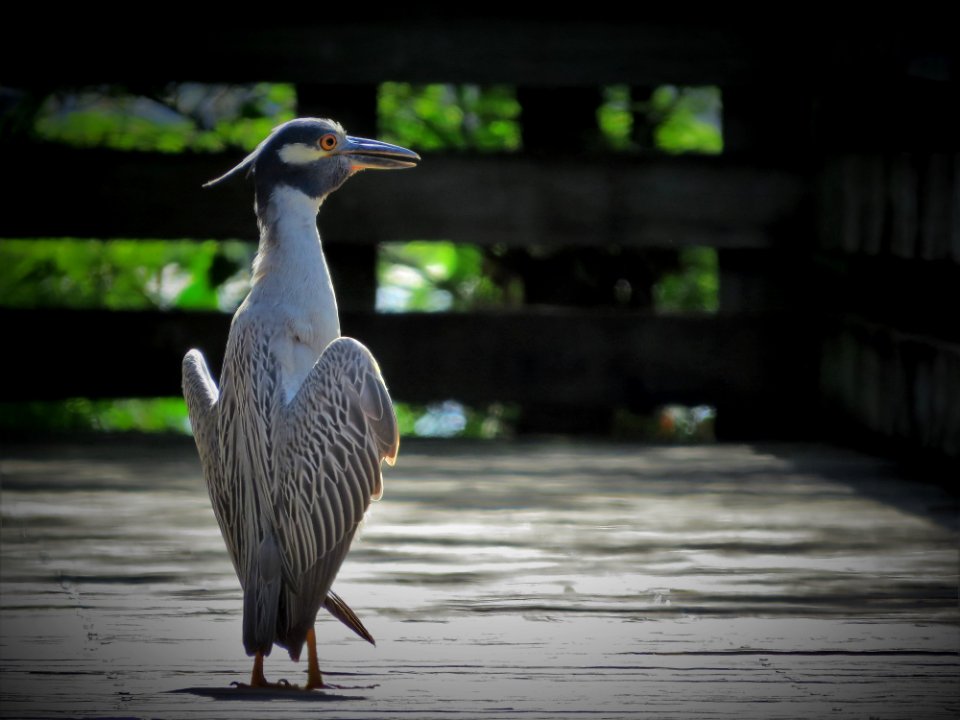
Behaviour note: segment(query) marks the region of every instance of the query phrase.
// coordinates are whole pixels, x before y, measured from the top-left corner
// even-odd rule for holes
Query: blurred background
[[[499,21],[481,16],[468,23],[399,15],[380,22],[185,28],[153,35],[53,31],[43,42],[59,61],[41,64],[17,41],[4,48],[0,109],[3,215],[0,221],[0,320],[8,333],[4,361],[10,379],[0,390],[0,430],[14,440],[77,432],[190,432],[179,386],[181,357],[199,346],[218,370],[232,313],[246,294],[257,235],[249,182],[204,191],[200,184],[230,168],[278,124],[300,115],[334,117],[352,133],[398,143],[422,153],[422,166],[403,175],[367,173],[327,200],[318,221],[341,306],[343,333],[363,340],[381,361],[406,436],[501,438],[548,434],[688,443],[721,440],[821,440],[954,461],[960,458],[960,169],[955,48],[935,27],[772,27],[762,34],[734,24]]]
[[[239,587],[205,493],[180,388],[181,358],[198,346],[218,376],[232,313],[245,296],[258,237],[250,182],[201,187],[235,165],[279,123],[301,115],[333,116],[352,134],[401,143],[424,157],[415,170],[360,175],[324,203],[318,222],[337,291],[343,331],[373,349],[398,407],[404,437],[399,464],[386,474],[387,500],[374,506],[335,584],[378,638],[376,650],[323,626],[321,662],[349,692],[320,696],[328,712],[367,717],[628,717],[942,717],[958,717],[957,468],[960,463],[960,159],[955,22],[790,17],[709,23],[689,10],[639,23],[579,5],[571,19],[482,15],[456,22],[418,10],[353,20],[329,6],[260,8],[257,19],[205,27],[169,8],[138,9],[138,20],[55,17],[11,22],[0,50],[0,341],[5,381],[0,386],[0,717],[266,717],[316,717],[313,703],[218,703],[244,671]],[[300,671],[277,652],[266,674],[299,681]]]

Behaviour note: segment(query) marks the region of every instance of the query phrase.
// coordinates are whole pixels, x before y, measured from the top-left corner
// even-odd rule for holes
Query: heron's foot
[[[249,684],[235,682],[230,683],[240,689],[264,688],[269,689],[298,689],[298,686],[291,684],[286,679],[282,679],[277,682],[273,683],[267,681],[264,675],[263,668],[263,653],[257,652],[255,658],[254,666],[251,675],[251,679]]]
[[[283,678],[276,682],[270,682],[262,678],[258,681],[254,681],[249,684],[236,681],[231,682],[231,685],[241,689],[263,688],[272,689],[299,689],[299,686],[292,684]]]

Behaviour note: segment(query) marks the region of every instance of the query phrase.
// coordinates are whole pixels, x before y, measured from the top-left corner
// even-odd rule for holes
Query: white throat
[[[316,222],[321,200],[310,197],[298,190],[288,186],[279,186],[271,194],[266,208],[258,208],[258,216],[261,232],[260,245],[253,265],[254,283],[276,270],[283,271],[285,265],[316,261],[316,255],[320,242]],[[320,252],[320,261],[326,266]]]
[[[253,286],[249,300],[259,311],[269,315],[271,323],[283,323],[281,335],[290,343],[281,357],[284,384],[288,401],[300,386],[326,346],[340,335],[337,305],[332,283],[321,245],[316,219],[321,201],[290,187],[280,186],[271,194],[267,208],[259,208],[261,231],[260,245],[253,267]],[[278,350],[283,344],[278,337]]]

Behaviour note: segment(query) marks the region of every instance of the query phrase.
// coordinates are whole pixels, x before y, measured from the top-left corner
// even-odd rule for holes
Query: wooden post
[[[804,361],[805,354],[818,340],[808,334],[809,323],[796,322],[810,307],[815,297],[810,279],[814,249],[813,224],[810,218],[798,215],[791,223],[766,228],[771,240],[766,249],[718,249],[720,312],[753,315],[776,315],[780,323],[793,328],[790,336],[793,352],[802,355],[791,365],[801,374],[784,384],[778,397],[763,398],[760,405],[748,406],[740,402],[717,407],[717,438],[726,439],[811,435],[816,385],[816,363]],[[769,163],[771,157],[792,168],[797,168],[810,148],[811,99],[801,88],[790,87],[773,89],[752,86],[724,88],[722,92],[723,114],[724,155],[760,163]],[[775,347],[761,349],[761,356],[772,359],[780,356]],[[781,333],[768,336],[770,342],[782,342]]]
[[[523,144],[525,152],[537,154],[562,152],[571,156],[597,149],[600,144],[596,114],[601,100],[600,88],[584,87],[519,87],[517,91],[517,99],[521,106],[521,118],[523,126]]]
[[[518,88],[517,97],[521,107],[524,152],[536,156],[562,154],[576,156],[603,150],[596,115],[601,99],[600,88],[582,87],[525,87]],[[553,249],[543,256],[532,253],[529,247],[512,249],[501,261],[523,278],[526,303],[538,305],[610,306],[614,304],[613,282],[603,283],[604,270],[597,267],[598,261],[607,264],[597,249]],[[608,434],[613,411],[608,407],[573,407],[546,400],[524,403],[518,423],[518,432],[533,434],[546,432]]]
[[[957,459],[960,455],[960,417],[955,400],[960,383],[960,336],[948,309],[957,306],[960,264],[950,250],[951,239],[960,236],[959,157],[956,153],[957,104],[946,83],[908,78],[878,86],[866,82],[849,89],[826,88],[818,103],[817,146],[824,149],[819,211],[822,215],[819,252],[831,274],[820,273],[830,320],[822,337],[820,396],[832,436],[846,444],[863,444],[886,453],[898,451]]]

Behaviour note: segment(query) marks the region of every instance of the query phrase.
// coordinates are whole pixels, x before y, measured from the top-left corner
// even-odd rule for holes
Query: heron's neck
[[[257,208],[261,234],[258,253],[253,265],[253,288],[251,295],[262,301],[281,304],[314,327],[323,346],[340,335],[336,300],[329,272],[322,249],[316,221],[322,199],[312,198],[292,187],[280,186],[271,193],[265,207]]]

